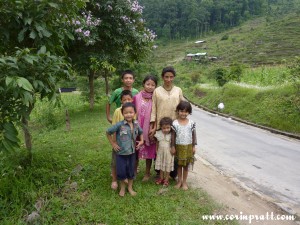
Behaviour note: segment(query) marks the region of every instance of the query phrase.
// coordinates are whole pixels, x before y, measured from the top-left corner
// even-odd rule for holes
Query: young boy
[[[120,107],[121,105],[120,95],[123,90],[127,90],[131,91],[132,95],[133,96],[137,94],[138,92],[138,90],[132,87],[132,86],[134,82],[134,75],[133,71],[129,70],[126,70],[122,73],[121,78],[123,85],[123,87],[121,87],[115,90],[112,94],[107,105],[106,106],[106,115],[107,119],[111,124],[112,122],[112,118],[111,120],[110,112],[111,104],[115,102],[116,106],[116,107]]]
[[[135,153],[135,148],[139,149],[143,144],[144,140],[142,135],[143,131],[139,124],[134,119],[136,112],[135,106],[131,103],[126,103],[122,106],[121,111],[124,117],[124,120],[117,123],[111,127],[107,129],[106,134],[109,141],[113,148],[117,152],[116,156],[117,178],[121,181],[121,186],[119,194],[122,198],[125,194],[125,180],[128,179],[128,192],[133,196],[137,194],[133,189],[133,184],[135,165],[136,158]],[[137,141],[137,137],[139,137],[141,141]],[[116,140],[113,135],[113,134],[115,134]],[[137,146],[134,145],[137,143]]]
[[[112,175],[112,179],[111,188],[115,191],[118,187],[116,171],[116,153],[113,149],[112,154],[111,171]],[[122,105],[128,102],[133,102],[133,99],[132,94],[130,90],[123,90],[120,95],[121,103]],[[112,120],[112,125],[114,125],[119,122],[124,120],[124,116],[122,115],[121,106],[114,111],[114,112]]]

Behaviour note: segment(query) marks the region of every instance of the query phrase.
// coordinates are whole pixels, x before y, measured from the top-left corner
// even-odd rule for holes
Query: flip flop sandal
[[[159,178],[160,179],[158,179],[154,182],[158,185],[159,185],[164,183],[164,180]]]

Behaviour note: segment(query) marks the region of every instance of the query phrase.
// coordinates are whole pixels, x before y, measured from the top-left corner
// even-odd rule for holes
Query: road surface
[[[190,118],[196,122],[197,126],[197,137],[198,141],[197,154],[212,164],[227,175],[236,178],[238,182],[254,191],[266,196],[271,197],[275,203],[291,213],[299,212],[300,206],[300,141],[271,133],[267,131],[251,126],[201,110],[201,109],[194,107],[193,112]]]

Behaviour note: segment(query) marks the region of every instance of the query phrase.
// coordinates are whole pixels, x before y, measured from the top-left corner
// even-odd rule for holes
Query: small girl
[[[174,157],[171,153],[171,135],[172,119],[168,117],[163,117],[160,121],[160,128],[161,129],[156,132],[155,136],[158,142],[157,153],[155,165],[155,169],[160,171],[160,176],[156,181],[156,185],[162,184],[167,187],[169,184],[169,176],[170,172],[174,170]]]
[[[139,125],[137,121],[133,120],[136,113],[135,105],[129,102],[122,105],[121,111],[123,116],[124,116],[124,120],[117,123],[111,127],[107,129],[106,133],[109,141],[113,148],[116,152],[116,165],[117,179],[121,181],[121,186],[119,194],[122,198],[125,194],[125,180],[128,179],[128,191],[132,196],[136,195],[136,193],[133,189],[133,181],[135,173],[135,163],[136,159],[135,154],[135,148],[140,148],[143,144],[144,140],[142,135],[143,131]],[[140,141],[137,142],[137,146],[134,145],[138,136]],[[116,134],[116,139],[111,135]]]
[[[172,153],[175,154],[178,160],[178,181],[174,188],[181,188],[181,186],[183,190],[188,190],[187,180],[188,172],[188,166],[194,163],[195,145],[197,145],[196,136],[196,123],[186,117],[192,113],[192,107],[190,103],[186,101],[181,101],[176,108],[177,115],[177,119],[173,121],[172,129],[175,131],[172,134]]]

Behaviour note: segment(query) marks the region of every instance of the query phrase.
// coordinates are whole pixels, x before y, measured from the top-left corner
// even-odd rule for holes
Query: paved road
[[[197,154],[225,173],[238,179],[238,181],[250,188],[258,192],[271,197],[281,206],[289,210],[289,208],[296,209],[300,209],[300,141],[273,134],[267,131],[237,122],[233,120],[212,114],[197,108],[193,108],[193,113],[190,118],[197,123],[197,135],[198,143]]]

